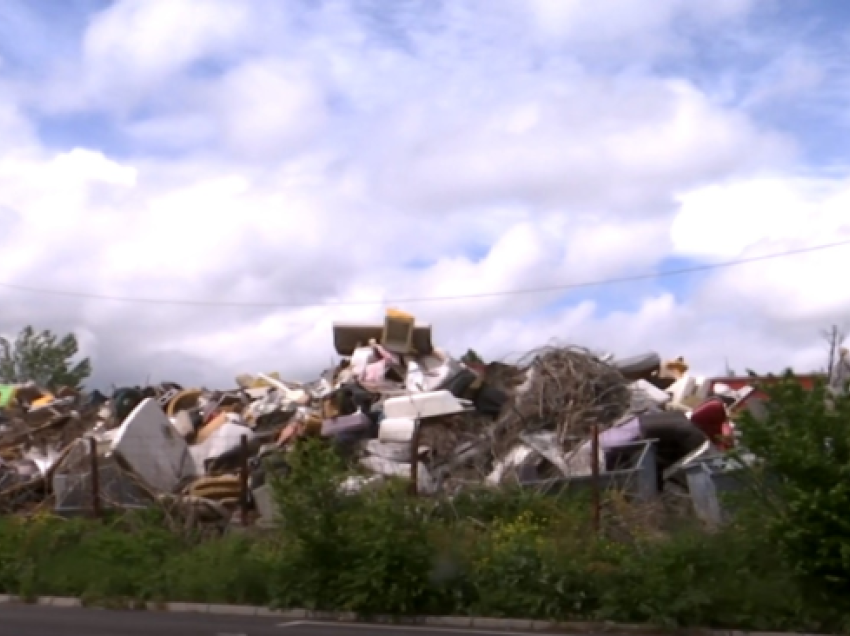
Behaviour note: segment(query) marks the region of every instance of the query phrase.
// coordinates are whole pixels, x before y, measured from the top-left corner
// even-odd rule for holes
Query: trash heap
[[[26,512],[47,507],[68,516],[111,508],[145,507],[157,502],[178,508],[194,521],[232,522],[250,511],[268,521],[272,516],[268,479],[270,471],[285,481],[287,451],[303,437],[325,438],[362,470],[340,486],[352,492],[394,477],[410,480],[411,490],[421,495],[450,494],[467,487],[496,487],[511,484],[545,489],[596,483],[621,487],[640,498],[655,498],[668,484],[694,488],[684,476],[698,458],[715,457],[734,443],[734,427],[729,416],[747,400],[753,389],[740,391],[691,375],[683,358],[663,362],[655,352],[621,361],[576,347],[549,346],[532,351],[515,363],[460,361],[432,344],[432,329],[405,312],[389,309],[382,324],[334,323],[334,345],[342,361],[311,383],[290,382],[275,373],[239,374],[232,390],[186,388],[174,383],[116,389],[108,398],[97,391],[84,395],[67,388],[52,393],[31,383],[0,387],[0,513]]]

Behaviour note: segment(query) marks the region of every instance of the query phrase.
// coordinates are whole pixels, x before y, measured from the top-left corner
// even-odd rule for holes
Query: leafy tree
[[[466,353],[461,357],[461,361],[466,364],[483,364],[484,362],[478,353],[474,350],[468,349]]]
[[[761,516],[760,525],[791,566],[811,583],[811,587],[845,592],[850,584],[850,489],[850,395],[830,395],[823,381],[818,381],[812,391],[804,389],[790,371],[775,384],[762,387],[768,397],[765,416],[757,418],[746,412],[738,422],[741,429],[743,446],[760,458],[763,472],[769,476],[762,491],[769,513]]]
[[[74,359],[79,352],[78,340],[74,334],[66,334],[60,338],[49,330],[36,332],[32,326],[27,326],[19,334],[13,342],[6,338],[0,337],[0,381],[7,383],[16,383],[32,381],[41,386],[54,390],[64,386],[79,389],[92,372],[91,363],[88,357],[74,363]]]

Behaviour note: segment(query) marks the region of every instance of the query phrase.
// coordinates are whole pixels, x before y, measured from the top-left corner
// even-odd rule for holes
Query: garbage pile
[[[422,495],[450,494],[469,486],[497,487],[510,483],[531,487],[588,483],[591,476],[628,487],[639,497],[652,498],[682,475],[682,468],[699,456],[714,456],[735,442],[730,414],[747,399],[752,390],[737,391],[691,375],[682,357],[664,362],[656,353],[620,360],[576,347],[551,346],[532,351],[515,363],[460,361],[432,344],[431,326],[417,324],[413,315],[389,309],[382,324],[334,323],[332,338],[341,362],[311,383],[290,382],[275,373],[240,374],[231,390],[188,389],[174,383],[116,389],[108,398],[97,391],[84,395],[67,388],[52,393],[31,383],[0,387],[0,515],[48,507],[69,516],[99,509],[145,507],[156,501],[189,509],[194,520],[227,522],[253,511],[268,520],[272,515],[269,496],[268,471],[285,478],[287,450],[304,437],[322,437],[359,466],[362,474],[340,485],[351,492],[391,478],[409,479],[412,490]]]

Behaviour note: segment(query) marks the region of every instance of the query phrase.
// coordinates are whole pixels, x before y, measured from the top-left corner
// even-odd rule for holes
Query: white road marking
[[[505,630],[485,630],[469,628],[453,628],[434,626],[435,627],[398,624],[381,624],[359,623],[313,621],[306,620],[279,624],[278,627],[313,626],[335,627],[339,629],[351,629],[394,630],[398,632],[418,632],[422,631],[432,633],[455,634],[474,634],[490,636],[540,636],[540,632],[524,632]]]

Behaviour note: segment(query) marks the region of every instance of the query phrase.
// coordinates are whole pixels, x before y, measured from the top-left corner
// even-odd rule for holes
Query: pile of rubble
[[[304,436],[325,438],[361,468],[362,475],[348,479],[342,486],[353,491],[392,477],[410,479],[412,490],[425,495],[454,492],[470,485],[497,487],[506,483],[543,487],[588,483],[592,475],[608,484],[617,483],[642,498],[655,497],[694,457],[716,454],[735,442],[730,416],[750,395],[751,389],[740,391],[691,375],[683,358],[664,362],[654,353],[620,361],[573,347],[546,347],[532,352],[514,364],[462,362],[433,346],[431,326],[417,324],[412,315],[389,309],[383,324],[334,324],[333,337],[341,362],[312,383],[288,382],[273,373],[236,376],[236,388],[218,391],[183,387],[173,383],[116,389],[109,398],[97,392],[81,395],[67,388],[53,393],[31,384],[0,387],[0,513],[28,511],[46,506],[66,515],[111,507],[145,507],[158,500],[191,508],[198,519],[229,520],[255,510],[269,518],[268,470],[285,477],[287,449]]]

